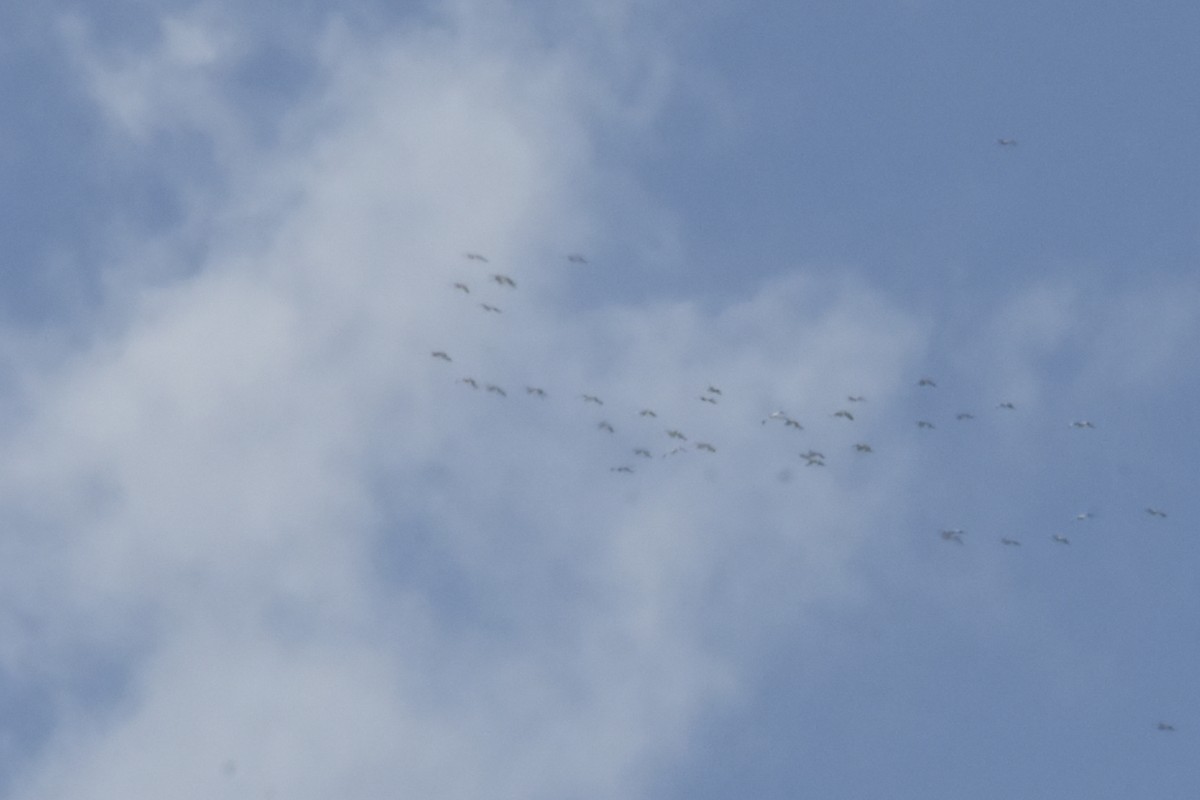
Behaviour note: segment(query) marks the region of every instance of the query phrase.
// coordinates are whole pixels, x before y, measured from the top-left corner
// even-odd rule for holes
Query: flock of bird
[[[661,426],[661,434],[667,439],[659,454],[660,459],[677,456],[692,450],[710,455],[718,453],[717,445],[691,437],[676,427]],[[801,421],[780,408],[759,419],[760,426],[776,426],[801,432],[806,430]],[[498,384],[481,381],[471,376],[458,376],[454,381],[470,389],[507,397],[507,391]],[[829,417],[853,424],[856,418],[853,408],[868,402],[864,395],[846,395],[846,407],[835,409]],[[709,406],[718,406],[725,396],[722,389],[714,385],[708,385],[695,396],[697,401]],[[827,465],[827,456],[823,452],[811,448],[797,454],[805,466],[821,468]],[[943,541],[960,545],[967,544],[968,531],[960,528],[945,528],[938,533]],[[499,290],[516,290],[518,284],[510,275],[496,272],[487,276],[487,283],[496,285]],[[654,459],[651,445],[639,444],[628,451],[637,459]],[[586,405],[605,407],[605,401],[597,394],[579,393],[576,399]],[[864,440],[852,444],[852,452],[861,458],[874,453],[874,448]],[[604,434],[614,435],[618,430],[609,417],[596,422],[596,429]],[[932,378],[924,375],[914,382],[918,390],[936,390],[939,384]],[[1085,431],[1098,429],[1091,420],[1079,419],[1066,424],[1070,429]],[[472,283],[461,279],[450,284],[453,290],[468,296],[473,296]],[[543,387],[525,385],[525,395],[542,400],[550,396]],[[630,475],[637,471],[632,463],[621,463],[608,468],[614,473]],[[1052,533],[1047,540],[1058,546],[1070,546],[1070,538],[1062,533]],[[914,424],[919,431],[934,431],[937,427],[931,419],[917,419]],[[456,363],[450,353],[444,350],[433,350],[430,356],[450,364]],[[1009,548],[1022,547],[1022,541],[1008,536],[999,537],[999,545]],[[1154,506],[1144,508],[1145,514],[1156,519],[1167,519],[1167,512]],[[1001,413],[1018,411],[1013,401],[1004,400],[996,404],[995,409]],[[482,301],[478,304],[485,313],[500,314],[503,310],[492,302]],[[465,253],[465,259],[485,265],[491,263],[483,253]],[[641,408],[636,415],[645,420],[657,420],[659,414],[651,408]],[[954,415],[955,422],[964,423],[976,419],[973,413],[964,411]],[[571,254],[566,257],[570,264],[587,264],[588,260],[580,254]],[[1083,512],[1076,515],[1075,521],[1082,523],[1092,519],[1093,513]],[[1172,724],[1159,722],[1156,729],[1167,732],[1176,731]],[[999,139],[998,145],[1009,147],[1017,143],[1011,139]]]

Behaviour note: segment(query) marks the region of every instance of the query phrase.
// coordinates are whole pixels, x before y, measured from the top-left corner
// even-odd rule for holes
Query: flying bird
[[[644,409],[639,412],[640,416],[647,417],[655,417],[658,415],[652,410],[648,409]]]
[[[716,451],[715,447],[710,444],[702,442],[698,442],[696,445],[697,449],[704,450],[708,452],[715,453]]]
[[[959,420],[967,420],[974,419],[974,415],[966,412],[958,413],[956,418]]]
[[[805,456],[803,454],[800,456],[806,460],[806,466],[826,466],[825,462],[822,457]]]
[[[698,398],[703,402],[706,402],[714,405],[718,403],[717,399],[706,395],[703,395]]]
[[[1013,138],[1000,138],[996,140],[998,145],[1005,147],[1017,146],[1017,140]]]
[[[594,403],[598,405],[603,405],[603,401],[597,397],[592,395],[585,394],[581,396],[585,402],[590,402]]]
[[[469,287],[465,283],[457,282],[454,284],[454,288],[461,291],[465,293],[470,293]]]
[[[581,254],[569,254],[567,257],[568,261],[572,263],[584,264],[588,263],[587,259]]]
[[[632,467],[626,466],[616,467],[610,468],[610,471],[621,473],[625,473],[632,474],[634,471]]]
[[[687,441],[686,436],[679,431],[674,429],[667,431],[668,436],[671,438]]]
[[[785,420],[785,427],[792,427],[798,429],[803,430],[803,426],[797,421],[789,418]]]
[[[722,394],[721,390],[711,385],[707,388],[707,392],[713,394],[720,395]]]
[[[867,399],[865,397],[860,395],[854,396],[848,396],[848,401],[853,402],[863,402]]]
[[[1090,512],[1084,512],[1076,515],[1076,521],[1085,521],[1092,518],[1094,515]]]
[[[874,452],[873,451],[870,445],[865,443],[858,443],[853,446],[857,452],[866,453]]]
[[[480,303],[481,307],[487,312],[497,313],[501,313],[501,309],[492,305],[485,303]]]
[[[459,382],[466,384],[477,390],[479,388],[478,384],[476,380],[470,377],[463,377]]]
[[[823,453],[810,449],[808,452],[800,454],[800,457],[807,459],[813,459],[822,460],[826,457]]]
[[[996,407],[1000,409],[1015,410],[1015,404],[1011,402],[1002,402]]]
[[[918,428],[923,429],[934,429],[935,426],[930,422],[922,420],[916,422]]]
[[[615,433],[614,429],[612,425],[606,421],[601,421],[597,427],[610,433]]]
[[[1092,422],[1085,420],[1075,421],[1071,423],[1071,427],[1081,429],[1094,429],[1096,426]]]
[[[832,415],[835,417],[839,417],[844,418],[848,420],[853,421],[854,419],[853,415],[849,411],[843,410],[839,410]]]
[[[1071,543],[1067,537],[1056,534],[1051,536],[1052,540],[1061,544],[1068,545]]]
[[[466,253],[465,255],[466,259],[487,263],[488,259],[484,256],[478,253]]]
[[[941,539],[948,541],[954,541],[960,544],[964,543],[962,537],[965,533],[965,531],[961,529],[950,529],[940,531]]]
[[[492,274],[492,279],[500,285],[515,288],[516,284],[512,278],[506,275],[500,274]]]
[[[638,448],[633,451],[635,455],[647,458],[651,457],[650,451],[644,448]]]
[[[451,362],[452,360],[450,356],[446,352],[442,351],[433,351],[431,355],[435,358],[443,360],[447,362]]]
[[[546,393],[543,389],[536,387],[527,386],[526,391],[528,395],[534,395],[542,398],[546,397]]]
[[[1156,726],[1158,731],[1174,732],[1176,729],[1174,725],[1164,722],[1159,721]]]
[[[921,378],[918,382],[918,386],[927,387],[931,387],[936,388],[937,384],[935,383],[933,379],[925,377],[926,378]]]
[[[1166,518],[1167,516],[1166,512],[1152,507],[1147,507],[1145,510],[1149,515],[1154,516],[1161,518]]]
[[[1020,541],[1014,539],[1008,538],[1001,538],[1000,540],[1003,545],[1008,546],[1019,546],[1021,545]]]
[[[500,387],[491,383],[486,386],[486,391],[498,394],[503,397],[507,396],[505,391]]]

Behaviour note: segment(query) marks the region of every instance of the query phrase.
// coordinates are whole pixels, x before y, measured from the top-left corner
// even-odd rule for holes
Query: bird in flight
[[[505,391],[500,387],[491,383],[486,386],[486,391],[498,394],[503,397],[507,396]]]
[[[1000,409],[1015,410],[1015,404],[1011,402],[1002,402],[996,407]]]
[[[1008,538],[1001,538],[1001,543],[1006,546],[1019,546],[1021,545],[1020,541],[1014,539]]]
[[[1157,517],[1162,518],[1166,518],[1167,516],[1166,512],[1152,507],[1147,507],[1145,510],[1147,514]]]
[[[853,402],[864,402],[866,398],[860,395],[856,395],[854,396],[848,396],[848,401]]]
[[[927,377],[923,377],[918,382],[918,386],[936,388],[937,384],[935,383],[933,379]]]
[[[465,293],[470,293],[469,287],[465,283],[457,282],[453,285],[456,290],[460,290]]]
[[[648,409],[644,409],[639,412],[640,416],[647,417],[655,417],[658,415],[652,410]]]
[[[1051,536],[1052,540],[1061,544],[1068,545],[1071,543],[1067,537],[1056,534]]]
[[[874,452],[873,451],[870,445],[865,443],[858,443],[853,446],[857,452],[866,453]]]
[[[853,415],[849,411],[845,410],[840,410],[836,412],[831,416],[844,418],[848,420],[853,421],[854,419]]]
[[[1079,421],[1075,421],[1071,423],[1071,427],[1081,429],[1094,429],[1096,426],[1092,422],[1085,420],[1081,420]]]
[[[974,415],[966,412],[958,413],[956,418],[959,420],[969,420],[974,419]]]
[[[638,448],[633,451],[635,455],[647,458],[651,457],[650,451],[644,448]]]
[[[465,255],[466,259],[487,263],[488,259],[484,256],[478,253],[466,253]]]
[[[509,276],[501,274],[494,274],[491,278],[501,286],[508,286],[513,288],[517,287],[515,281]]]
[[[1090,512],[1083,512],[1076,515],[1076,521],[1085,521],[1091,519],[1094,515]]]
[[[698,442],[696,445],[697,449],[704,450],[708,452],[715,453],[716,449],[713,445],[703,442]]]
[[[997,138],[997,144],[1003,147],[1009,147],[1017,145],[1017,140],[1013,138]]]
[[[476,380],[470,377],[465,377],[458,381],[468,385],[477,390],[479,388],[478,384]]]
[[[717,399],[706,395],[703,395],[698,398],[703,402],[706,402],[714,405],[718,403]]]
[[[1157,722],[1157,730],[1161,731],[1172,732],[1176,730],[1175,726],[1171,724],[1164,722]]]
[[[668,436],[671,438],[687,441],[686,436],[679,431],[674,429],[667,431]]]
[[[916,422],[918,428],[923,429],[934,429],[934,425],[930,422],[922,420]]]
[[[948,541],[954,541],[960,544],[964,543],[962,537],[965,533],[965,531],[961,529],[949,529],[940,531],[941,539]]]
[[[581,254],[569,254],[567,257],[568,261],[572,263],[584,264],[588,263],[587,259]]]
[[[616,467],[610,468],[610,471],[621,473],[625,473],[632,474],[634,471],[632,467],[626,466]]]
[[[435,358],[443,360],[447,362],[451,362],[452,360],[450,356],[446,352],[442,351],[433,351],[431,355]]]
[[[722,394],[721,390],[711,385],[707,388],[707,392],[711,394],[720,395]]]
[[[487,312],[497,313],[501,313],[501,309],[492,305],[485,303],[480,303],[481,307]]]
[[[803,431],[803,427],[798,421],[789,418],[785,420],[785,427],[792,427]]]
[[[598,405],[603,405],[603,401],[597,397],[592,395],[585,394],[582,395],[584,402],[590,402],[594,403]]]
[[[546,397],[546,393],[543,389],[536,387],[527,386],[526,391],[528,395],[534,395],[542,398]]]
[[[606,421],[601,421],[597,427],[610,433],[615,433],[614,429],[612,425]]]

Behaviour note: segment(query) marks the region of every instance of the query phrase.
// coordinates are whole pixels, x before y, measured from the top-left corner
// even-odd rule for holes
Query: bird
[[[1071,423],[1071,427],[1081,429],[1094,429],[1096,426],[1092,422],[1085,420],[1081,420],[1079,421],[1075,421]]]
[[[785,427],[792,427],[798,429],[803,430],[803,426],[797,421],[789,418],[785,420]]]
[[[865,443],[858,443],[853,446],[857,452],[866,453],[874,452],[873,451],[870,445]]]
[[[848,401],[853,402],[863,402],[867,399],[863,396],[859,395],[853,396],[847,396]]]
[[[956,418],[959,420],[967,420],[974,419],[974,416],[971,414],[966,412],[958,413]]]
[[[657,417],[657,414],[653,410],[647,409],[642,409],[639,413],[640,416],[647,417]]]
[[[667,431],[668,436],[671,438],[687,441],[686,436],[681,432],[677,430],[673,429]]]
[[[606,421],[601,421],[597,427],[610,433],[615,433],[614,429],[612,425]]]
[[[930,422],[922,420],[916,422],[918,428],[923,429],[934,429],[935,426]]]
[[[1017,146],[1017,140],[1012,138],[1000,138],[996,140],[998,145],[1005,147]]]
[[[962,537],[966,532],[961,529],[948,529],[940,531],[941,539],[948,541],[954,541],[960,544],[964,543]]]
[[[546,397],[546,392],[542,389],[537,387],[527,386],[526,391],[528,395],[534,395],[542,398]]]
[[[459,382],[466,384],[477,390],[479,388],[478,384],[476,380],[470,377],[461,378]]]
[[[572,263],[585,264],[589,263],[583,255],[575,253],[577,254],[569,254],[567,257],[568,261]]]
[[[807,459],[814,459],[821,460],[825,459],[825,455],[823,453],[810,449],[808,452],[800,454],[800,457]]]
[[[644,448],[638,448],[633,451],[635,455],[647,458],[651,457],[650,451]]]
[[[1149,515],[1154,516],[1161,518],[1166,518],[1167,516],[1166,512],[1152,507],[1147,507],[1145,510]]]
[[[936,388],[937,385],[934,380],[930,378],[925,377],[918,380],[918,386],[927,387],[931,387]]]
[[[481,303],[480,305],[486,312],[501,313],[501,309],[492,305],[485,303]]]
[[[603,405],[603,401],[597,397],[593,395],[583,394],[582,397],[585,402],[589,402],[594,403],[598,405]]]
[[[1076,515],[1076,521],[1085,521],[1092,518],[1093,514],[1090,512],[1083,512]]]
[[[632,474],[634,471],[632,467],[626,466],[616,467],[610,468],[610,471],[621,473],[627,473]]]
[[[844,410],[840,410],[836,412],[831,416],[844,418],[848,420],[853,421],[854,419],[853,415],[848,411]]]
[[[1015,404],[1011,402],[1002,402],[996,407],[1000,409],[1015,410]]]
[[[498,394],[503,397],[507,396],[505,391],[500,387],[491,383],[486,386],[486,391]]]
[[[494,274],[491,278],[501,286],[517,287],[515,281],[509,276],[501,274]]]
[[[800,456],[806,460],[806,466],[820,466],[822,467],[826,465],[824,459],[820,457],[805,456],[803,454]]]
[[[447,362],[451,362],[452,360],[450,356],[446,352],[442,351],[433,351],[431,355],[435,358],[443,360]]]
[[[1068,545],[1071,543],[1067,537],[1056,534],[1051,536],[1052,540],[1061,544]]]
[[[697,449],[704,450],[708,452],[715,453],[716,451],[715,447],[710,444],[703,442],[698,442],[696,445]]]
[[[1001,538],[1000,540],[1003,545],[1008,546],[1021,546],[1020,541],[1014,539],[1008,538]]]
[[[707,388],[707,392],[713,394],[720,395],[722,394],[721,390],[711,385]]]
[[[465,257],[470,260],[473,260],[485,263],[488,263],[488,259],[484,256],[478,253],[466,253]]]
[[[703,395],[698,398],[703,402],[706,402],[714,405],[718,403],[717,399],[715,398]]]
[[[1159,721],[1157,724],[1157,730],[1161,731],[1172,732],[1176,730],[1175,726],[1169,723]]]
[[[454,284],[454,288],[461,291],[465,293],[470,293],[469,287],[465,283],[457,282]]]
[[[687,448],[682,446],[678,446],[668,452],[663,454],[663,458],[681,453],[687,452]]]

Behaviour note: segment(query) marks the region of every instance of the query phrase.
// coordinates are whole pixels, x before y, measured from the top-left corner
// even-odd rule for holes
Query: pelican
[[[1000,138],[996,140],[998,145],[1005,147],[1017,146],[1017,140],[1013,138]]]
[[[697,449],[704,450],[708,452],[715,453],[716,451],[715,447],[710,444],[702,442],[698,442],[696,445]]]
[[[572,263],[584,264],[588,263],[587,259],[581,254],[569,254],[567,257],[568,261]]]
[[[967,420],[974,419],[974,416],[971,414],[966,412],[958,413],[956,418],[959,420]]]
[[[492,274],[492,279],[500,285],[515,288],[516,284],[512,278],[506,275],[500,274]]]
[[[835,417],[839,417],[844,418],[848,420],[853,421],[854,419],[853,415],[848,411],[844,410],[840,410],[832,415]]]
[[[546,397],[546,392],[542,389],[537,387],[527,386],[526,391],[528,395],[534,395],[542,398]]]
[[[1009,538],[1001,538],[1000,540],[1003,545],[1008,546],[1019,546],[1022,544],[1017,540]]]
[[[996,407],[1000,409],[1015,410],[1015,404],[1011,402],[1002,402]]]
[[[615,433],[614,429],[612,425],[606,421],[601,421],[597,427],[610,433]]]
[[[964,543],[962,537],[965,533],[965,531],[961,529],[950,529],[940,531],[941,539],[948,541],[954,541],[960,544]]]
[[[848,401],[853,402],[864,402],[866,398],[860,395],[854,396],[847,396]]]
[[[918,428],[923,429],[934,429],[935,426],[930,422],[922,420],[916,422]]]
[[[874,452],[873,451],[870,445],[865,443],[858,443],[853,446],[857,452],[866,453]]]
[[[1067,537],[1056,534],[1051,536],[1052,540],[1061,544],[1068,545],[1071,543]]]
[[[718,401],[715,398],[703,395],[698,398],[703,402],[705,402],[716,405]]]
[[[465,377],[458,381],[468,385],[477,390],[479,388],[478,384],[476,380],[470,377]]]
[[[635,455],[647,458],[651,457],[650,451],[644,448],[638,448],[633,451]]]
[[[433,351],[431,355],[435,358],[443,360],[447,362],[451,362],[452,360],[450,356],[446,352],[442,351]]]
[[[465,293],[470,293],[469,287],[465,283],[457,282],[453,285],[455,289],[460,290]]]
[[[639,412],[639,416],[648,417],[657,417],[657,414],[652,410],[648,409],[644,409]]]
[[[925,377],[918,380],[918,386],[936,388],[937,384],[933,381],[935,380]]]
[[[683,441],[687,441],[687,437],[678,430],[673,429],[666,432],[670,438],[678,439]]]
[[[485,303],[481,303],[480,305],[486,312],[501,313],[501,309],[492,305]]]
[[[592,395],[584,394],[582,396],[584,402],[590,402],[594,403],[598,405],[603,405],[603,401],[597,397]]]
[[[1092,422],[1085,420],[1075,421],[1071,423],[1071,427],[1082,429],[1094,429],[1096,426]]]
[[[1174,732],[1176,729],[1174,725],[1164,722],[1157,722],[1157,730],[1162,731],[1170,732]]]
[[[507,396],[505,391],[500,387],[491,383],[486,386],[486,391],[498,394],[503,397]]]
[[[487,263],[488,259],[484,256],[478,253],[466,253],[465,255],[466,259]]]
[[[1166,512],[1152,507],[1149,507],[1144,510],[1150,515],[1161,518],[1166,518],[1167,516]]]

